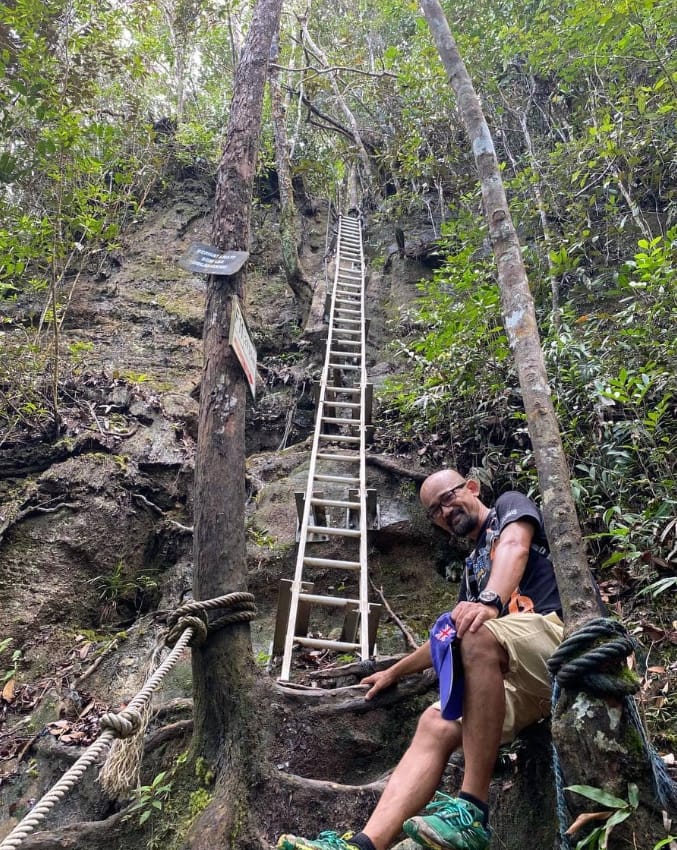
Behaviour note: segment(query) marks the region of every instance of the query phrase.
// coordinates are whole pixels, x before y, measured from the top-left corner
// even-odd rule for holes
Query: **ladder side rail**
[[[359,597],[360,601],[360,639],[362,660],[367,660],[369,656],[369,596],[368,573],[368,537],[366,463],[366,388],[367,383],[366,360],[365,271],[361,227],[358,231],[359,241],[359,254],[361,273],[361,311],[360,340],[361,360],[360,383],[360,420],[359,424],[360,446],[359,488],[360,492],[359,525],[361,530],[359,559],[361,564]]]

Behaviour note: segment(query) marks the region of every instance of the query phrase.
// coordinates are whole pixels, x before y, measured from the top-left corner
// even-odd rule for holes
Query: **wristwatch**
[[[483,604],[495,607],[500,615],[503,609],[503,604],[500,596],[494,591],[487,589],[483,589],[478,596],[478,601]]]

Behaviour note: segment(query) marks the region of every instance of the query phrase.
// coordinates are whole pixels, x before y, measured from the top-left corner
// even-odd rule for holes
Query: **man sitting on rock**
[[[373,813],[361,831],[340,836],[328,830],[312,840],[288,834],[279,837],[278,850],[386,850],[403,831],[416,842],[432,850],[485,850],[492,836],[488,821],[488,791],[500,744],[510,742],[523,728],[550,714],[551,684],[545,663],[562,640],[561,604],[539,510],[528,497],[513,491],[501,495],[491,509],[480,500],[480,484],[450,468],[427,477],[419,494],[428,516],[439,528],[474,541],[474,549],[466,561],[459,598],[447,626],[431,633],[431,640],[392,666],[367,677],[361,683],[371,686],[365,696],[368,700],[403,677],[424,670],[442,658],[440,642],[456,633],[454,651],[462,666],[462,680],[457,670],[452,692],[423,712],[411,743],[392,774]],[[434,795],[450,755],[462,746],[465,766],[462,788],[455,799],[439,793],[422,816],[417,814]],[[443,677],[451,684],[448,669]]]

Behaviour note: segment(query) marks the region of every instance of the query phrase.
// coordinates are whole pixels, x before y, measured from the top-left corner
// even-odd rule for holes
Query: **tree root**
[[[120,845],[120,839],[123,835],[128,837],[130,830],[130,824],[123,811],[114,814],[103,820],[78,822],[53,831],[43,831],[27,836],[21,844],[21,850],[90,850],[95,847],[99,850],[117,850]]]
[[[156,730],[148,735],[144,743],[144,754],[146,755],[168,740],[172,740],[186,735],[192,733],[193,727],[193,719],[188,719],[175,722],[164,726]]]
[[[336,794],[371,792],[381,795],[387,782],[387,777],[362,785],[353,785],[343,784],[331,781],[306,778],[280,771],[275,777],[275,781],[283,785],[287,785],[290,790],[299,789],[330,792]]]
[[[348,713],[364,713],[396,704],[412,697],[426,693],[436,685],[437,679],[432,670],[428,670],[418,675],[404,678],[397,685],[382,692],[370,700],[364,698],[368,686],[353,686],[333,689],[307,688],[276,684],[275,690],[288,701],[306,704],[308,714],[317,716]]]

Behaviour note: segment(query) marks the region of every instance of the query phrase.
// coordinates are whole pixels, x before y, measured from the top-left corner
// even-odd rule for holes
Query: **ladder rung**
[[[360,502],[349,501],[318,498],[313,497],[311,500],[311,504],[351,509],[360,509]]]
[[[320,421],[324,422],[338,424],[355,426],[359,426],[359,420],[348,418],[336,417],[322,416]]]
[[[348,358],[354,359],[358,358],[360,353],[355,351],[344,351],[332,349],[329,354],[333,357]]]
[[[359,319],[352,319],[340,317],[335,320],[334,325],[338,330],[346,330],[340,327],[338,323],[340,322],[344,324],[355,325],[361,325],[362,323]]]
[[[362,312],[359,310],[355,310],[348,308],[336,308],[335,312],[338,313],[344,313],[356,315],[358,315]]]
[[[318,481],[359,484],[361,480],[357,477],[342,476],[326,474],[316,474],[313,479]]]
[[[359,462],[360,458],[359,454],[353,455],[343,455],[331,453],[326,453],[318,452],[316,457],[321,459],[338,461],[345,462]]]
[[[338,434],[326,434],[320,433],[320,439],[330,442],[345,442],[360,443],[361,438],[357,436],[350,436]]]
[[[334,363],[329,363],[329,368],[333,368],[341,370],[359,371],[363,368],[360,366],[348,364]]]
[[[351,409],[359,409],[362,405],[358,402],[349,402],[345,401],[329,400],[325,399],[322,404],[332,407],[341,407]]]
[[[299,593],[299,599],[307,602],[340,608],[344,608],[350,605],[359,606],[359,600],[357,599],[340,598],[315,594],[303,593]]]
[[[360,393],[361,389],[360,387],[339,387],[335,386],[327,385],[325,390],[329,391],[342,393],[354,395]]]
[[[349,651],[360,651],[360,644],[346,642],[297,637],[295,635],[294,641],[301,645],[316,648],[322,648]]]
[[[304,565],[316,567],[325,567],[339,569],[359,570],[361,566],[360,562],[354,561],[330,559],[317,557],[305,557],[303,560]]]
[[[361,536],[361,531],[358,529],[352,529],[344,527],[324,526],[307,525],[307,532],[316,534],[356,538]]]

